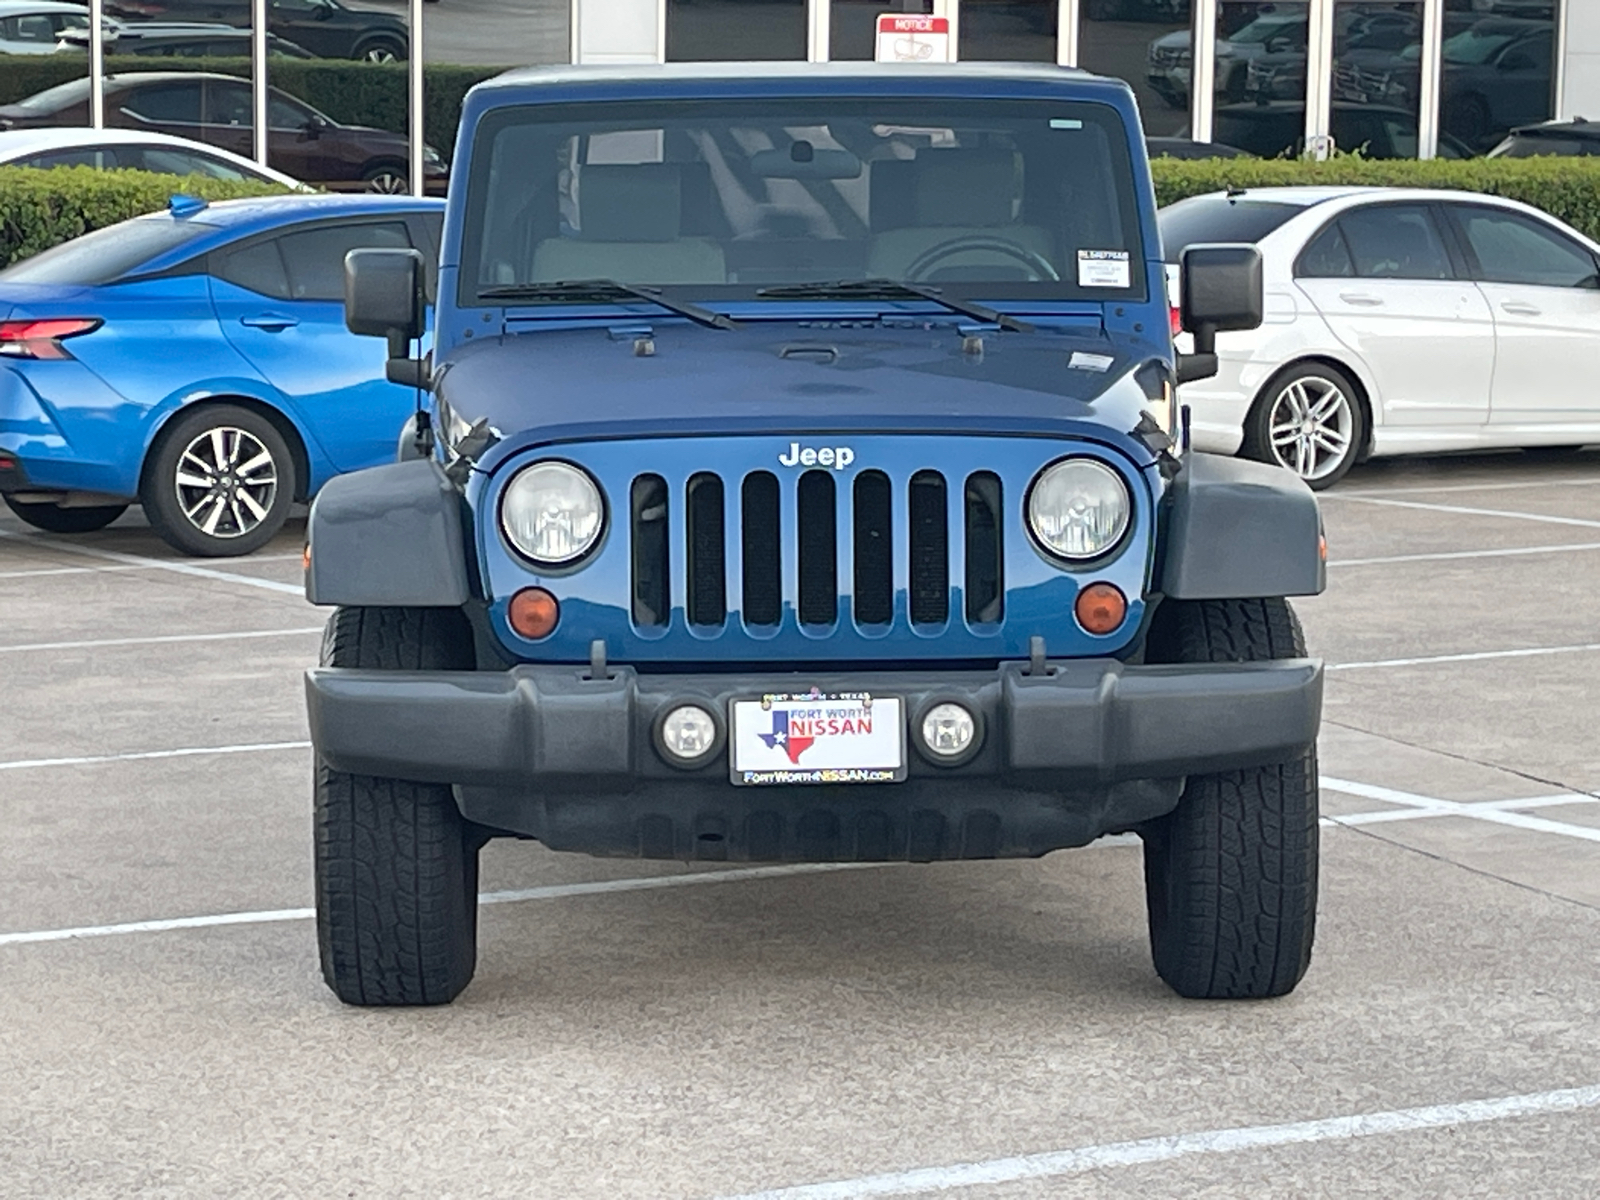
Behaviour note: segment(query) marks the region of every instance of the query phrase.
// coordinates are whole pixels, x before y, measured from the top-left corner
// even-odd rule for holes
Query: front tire
[[[296,488],[294,464],[287,442],[274,424],[256,411],[228,404],[204,406],[176,416],[161,436],[144,473],[139,494],[149,523],[166,542],[184,554],[205,557],[248,555],[266,544],[279,532],[289,514]]]
[[[329,988],[346,1004],[366,1006],[443,1005],[455,999],[473,978],[476,959],[478,861],[487,832],[461,818],[451,787],[337,772],[319,759],[316,769],[314,839],[317,928],[322,974]],[[323,665],[372,669],[429,670],[469,669],[473,666],[471,633],[458,610],[449,609],[340,608],[329,621],[322,654]]]
[[[15,500],[8,494],[3,496],[5,504],[21,521],[46,532],[70,534],[93,532],[110,525],[126,511],[128,505],[110,505],[86,507],[68,507],[51,503],[23,503]]]
[[[365,191],[376,194],[393,195],[408,195],[410,190],[409,179],[406,168],[388,164],[382,164],[367,168],[362,175]]]
[[[1297,363],[1275,376],[1262,391],[1247,417],[1243,452],[1247,457],[1291,470],[1314,490],[1326,490],[1345,476],[1359,458],[1367,441],[1367,418],[1357,385],[1346,372],[1322,362]]]
[[[1201,999],[1258,999],[1286,995],[1297,986],[1309,965],[1315,930],[1319,852],[1317,760],[1314,744],[1288,762],[1189,778],[1176,810],[1148,824],[1142,832],[1150,944],[1156,973],[1180,996]],[[1165,601],[1152,633],[1149,662],[1232,662],[1304,656],[1304,637],[1286,600]]]

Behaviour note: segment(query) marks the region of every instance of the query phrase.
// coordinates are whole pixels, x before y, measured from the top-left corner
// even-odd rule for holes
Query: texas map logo
[[[802,754],[815,744],[819,736],[870,736],[872,732],[872,714],[853,706],[846,709],[813,710],[798,715],[782,709],[772,711],[772,732],[756,734],[767,747],[784,751],[792,764],[798,767]]]

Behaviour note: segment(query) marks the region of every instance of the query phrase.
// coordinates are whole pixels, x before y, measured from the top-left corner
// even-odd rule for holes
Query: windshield
[[[1487,63],[1504,47],[1516,38],[1516,33],[1492,29],[1473,28],[1446,39],[1443,44],[1443,57],[1446,62],[1465,65],[1474,65]]]
[[[839,98],[526,107],[491,114],[479,129],[467,199],[460,303],[504,303],[509,290],[560,281],[603,280],[691,289],[697,297],[751,298],[771,286],[869,279],[916,282],[970,295],[1142,299],[1139,228],[1126,132],[1115,111],[1103,105],[1036,101],[874,100]]]
[[[69,240],[0,271],[0,282],[55,285],[91,285],[110,282],[153,258],[215,228],[195,221],[176,221],[162,214],[133,219]]]
[[[1279,38],[1303,38],[1308,20],[1304,15],[1266,16],[1258,18],[1225,40],[1243,44],[1260,44]]]
[[[1165,261],[1175,264],[1179,262],[1183,250],[1192,245],[1207,243],[1256,243],[1305,209],[1302,204],[1215,196],[1190,198],[1158,212]]]
[[[88,78],[80,78],[56,85],[12,103],[11,108],[28,112],[50,113],[83,101],[88,96],[89,86]]]

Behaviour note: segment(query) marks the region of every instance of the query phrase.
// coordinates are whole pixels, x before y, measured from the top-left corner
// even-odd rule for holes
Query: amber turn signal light
[[[508,609],[508,619],[512,628],[519,636],[531,640],[541,639],[549,635],[557,626],[560,614],[558,601],[551,593],[541,587],[531,587],[520,590],[512,596]]]
[[[1121,625],[1126,615],[1127,607],[1126,598],[1119,588],[1111,584],[1102,582],[1089,585],[1080,592],[1075,603],[1075,615],[1081,627],[1091,634],[1102,635],[1111,633]]]

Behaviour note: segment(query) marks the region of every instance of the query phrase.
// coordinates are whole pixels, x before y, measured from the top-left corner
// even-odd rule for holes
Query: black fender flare
[[[333,478],[322,487],[313,503],[307,527],[307,565],[305,581],[307,600],[316,605],[396,607],[460,607],[472,599],[464,531],[463,497],[433,459],[418,459],[358,471]]]
[[[1157,575],[1158,591],[1174,599],[1245,599],[1317,595],[1326,587],[1325,544],[1320,510],[1314,493],[1299,477],[1277,466],[1192,451],[1185,455],[1169,487],[1162,554]]]

